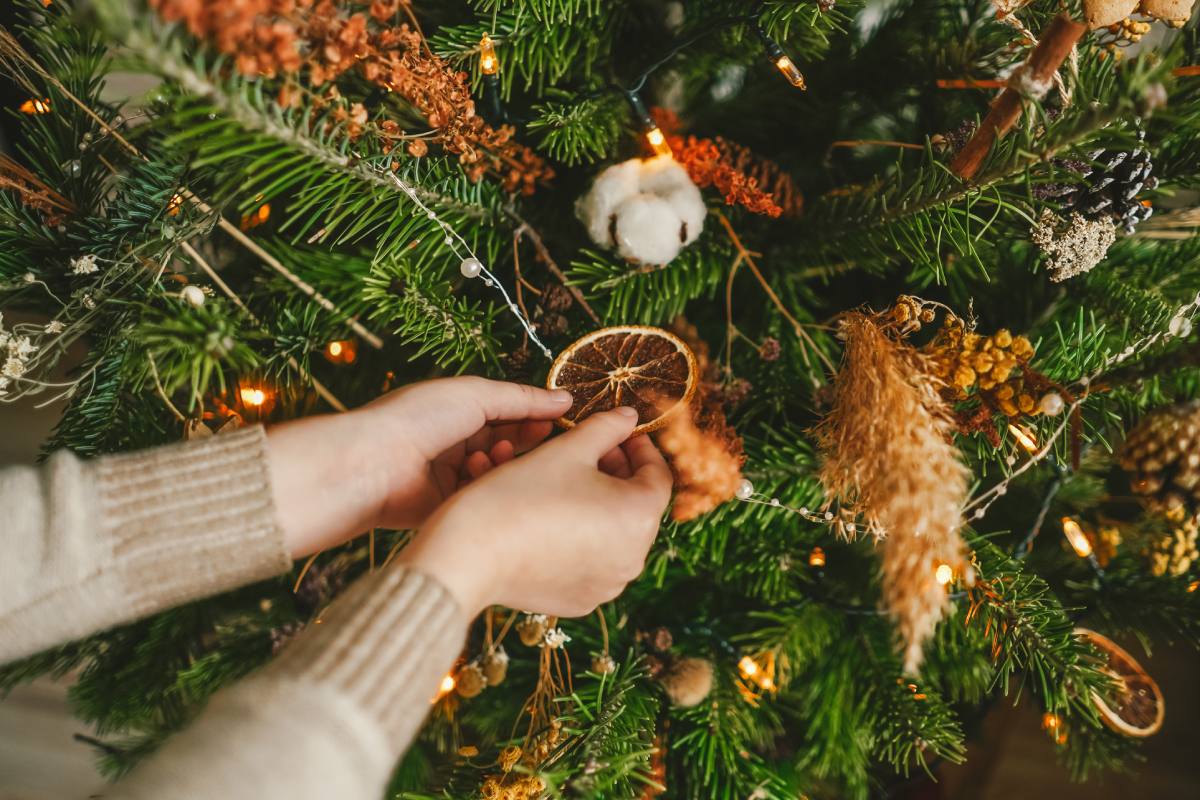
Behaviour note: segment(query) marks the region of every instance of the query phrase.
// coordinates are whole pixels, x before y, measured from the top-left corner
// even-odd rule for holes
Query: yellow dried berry
[[[997,399],[1009,399],[1013,397],[1015,393],[1014,389],[1012,386],[1005,384],[996,389],[995,395]]]
[[[955,370],[954,377],[954,385],[959,388],[965,390],[974,384],[976,380],[976,374],[969,366],[961,365]]]
[[[990,375],[992,379],[998,382],[1003,382],[1009,379],[1013,365],[1006,363],[998,363],[991,371]]]
[[[995,362],[992,356],[989,352],[979,352],[974,355],[971,360],[971,365],[977,373],[987,373],[991,371]]]
[[[515,765],[519,762],[523,754],[522,749],[518,746],[512,745],[505,748],[501,753],[499,759],[499,763],[502,769],[506,772],[511,771]]]
[[[978,348],[981,339],[980,335],[973,332],[969,332],[964,334],[962,338],[962,345],[965,350],[972,351]]]
[[[933,309],[928,308],[920,310],[920,321],[927,324],[933,322],[935,318],[935,313]]]
[[[1006,329],[1000,329],[993,334],[993,340],[998,347],[1007,348],[1012,344],[1013,340],[1011,332]]]
[[[1034,349],[1030,341],[1025,336],[1019,336],[1014,338],[1011,349],[1012,354],[1019,360],[1023,361],[1031,358],[1034,353]]]
[[[1009,399],[1001,399],[997,404],[1001,411],[1008,416],[1011,417],[1017,416],[1018,412],[1018,409],[1014,403]]]
[[[1036,405],[1034,400],[1029,394],[1021,394],[1017,399],[1017,405],[1021,412],[1025,414],[1030,414],[1034,409]]]

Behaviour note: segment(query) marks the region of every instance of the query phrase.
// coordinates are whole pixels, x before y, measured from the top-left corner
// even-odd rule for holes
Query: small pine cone
[[[335,560],[324,563],[314,562],[306,573],[295,595],[296,607],[305,614],[312,614],[331,600],[345,585],[345,575],[341,563]]]
[[[1141,496],[1146,506],[1152,510],[1165,513],[1184,511],[1193,515],[1200,507],[1200,401],[1193,401],[1157,410],[1143,420],[1129,433],[1119,453],[1120,463],[1129,475],[1133,491]]]
[[[529,614],[516,624],[515,628],[522,643],[528,646],[539,646],[543,643],[548,627],[548,618],[541,614]]]
[[[559,313],[549,313],[544,316],[539,325],[539,329],[546,334],[552,336],[556,336],[561,335],[567,331],[568,325],[568,321],[566,317]]]
[[[1153,166],[1150,154],[1145,148],[1138,147],[1130,151],[1098,150],[1090,154],[1090,161],[1079,172],[1083,180],[1062,194],[1058,199],[1066,213],[1077,212],[1087,220],[1112,219],[1128,233],[1132,233],[1136,225],[1153,214],[1152,207],[1137,200],[1139,192],[1155,189],[1159,181],[1151,175]]]
[[[574,298],[569,290],[564,286],[560,284],[550,284],[544,291],[542,298],[542,303],[547,310],[553,312],[560,312],[568,309],[574,304]]]
[[[479,695],[487,687],[488,683],[482,668],[477,664],[473,662],[463,666],[455,676],[455,691],[460,697],[471,698]]]
[[[483,655],[480,661],[488,686],[498,686],[506,679],[509,658],[502,646]]]
[[[705,659],[691,657],[678,660],[656,678],[664,689],[672,705],[679,707],[691,707],[697,705],[707,697],[712,688],[714,675],[712,663]]]
[[[776,361],[780,358],[781,352],[781,345],[778,339],[771,336],[764,340],[759,349],[759,356],[763,361],[772,362]]]
[[[501,357],[501,363],[506,375],[511,378],[515,378],[525,376],[531,361],[531,353],[527,347],[523,347]]]

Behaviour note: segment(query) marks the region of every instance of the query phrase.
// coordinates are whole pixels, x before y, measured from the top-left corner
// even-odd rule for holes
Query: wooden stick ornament
[[[951,171],[967,181],[976,174],[996,139],[1006,134],[1020,118],[1026,98],[1040,99],[1050,88],[1056,73],[1086,29],[1085,25],[1074,21],[1064,15],[1058,15],[1044,30],[1039,42],[1026,62],[1014,71],[1007,81],[1006,87],[996,99],[975,133],[950,164]]]

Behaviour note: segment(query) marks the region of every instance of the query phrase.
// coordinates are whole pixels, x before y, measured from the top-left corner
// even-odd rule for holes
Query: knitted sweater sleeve
[[[55,454],[43,467],[0,469],[0,664],[193,599],[280,574],[291,566],[273,506],[264,431],[257,427],[204,441],[84,462],[66,453]],[[447,591],[433,579],[395,564],[359,581],[272,664],[233,687],[218,693],[194,722],[105,795],[119,800],[220,797],[224,800],[259,798],[379,798],[392,768],[430,708],[430,698],[461,647],[468,621]]]

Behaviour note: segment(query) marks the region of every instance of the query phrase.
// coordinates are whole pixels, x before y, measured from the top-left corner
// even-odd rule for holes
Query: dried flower
[[[732,499],[741,480],[740,461],[722,440],[711,434],[702,432],[689,414],[678,414],[659,435],[658,444],[669,458],[675,475],[676,493],[670,516],[677,521],[688,521],[712,510],[722,503]]]
[[[1047,257],[1047,264],[1052,282],[1060,282],[1089,271],[1101,262],[1116,239],[1116,230],[1110,219],[1105,218],[1089,220],[1074,211],[1066,224],[1050,210],[1046,209],[1030,230],[1030,239]]]
[[[98,272],[99,268],[97,262],[97,257],[92,254],[86,254],[77,258],[70,259],[70,263],[71,273],[77,275],[84,275]]]
[[[844,315],[840,327],[846,343],[842,366],[835,380],[832,409],[814,432],[823,457],[819,477],[831,502],[836,501],[863,516],[868,530],[883,540],[883,590],[885,605],[896,620],[903,643],[904,670],[912,673],[920,666],[923,645],[948,607],[947,592],[934,578],[937,565],[948,564],[959,573],[965,565],[964,544],[960,536],[961,510],[967,494],[967,471],[951,441],[953,422],[925,356],[902,339],[905,324],[892,315],[855,312]]]

